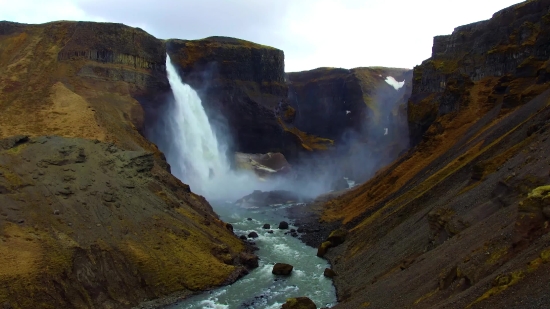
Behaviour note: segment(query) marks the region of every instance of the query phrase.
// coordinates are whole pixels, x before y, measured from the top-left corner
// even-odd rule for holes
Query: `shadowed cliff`
[[[301,159],[302,164],[313,169],[325,170],[331,181],[343,180],[344,175],[358,182],[366,181],[376,170],[395,159],[400,153],[408,148],[408,136],[406,106],[412,87],[412,70],[402,69],[374,67],[350,69],[320,68],[310,71],[287,73],[289,89],[289,100],[294,116],[293,125],[313,135],[329,138],[332,142],[328,151],[302,154]],[[405,84],[397,90],[385,81],[389,76]]]

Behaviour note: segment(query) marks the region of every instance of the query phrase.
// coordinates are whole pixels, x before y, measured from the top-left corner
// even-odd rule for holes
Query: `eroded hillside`
[[[327,255],[338,275],[335,280],[341,302],[336,308],[533,308],[550,304],[546,290],[550,280],[548,190],[550,183],[550,130],[550,85],[547,77],[550,0],[524,2],[496,13],[491,20],[456,28],[452,35],[434,38],[433,56],[414,69],[412,96],[408,105],[412,149],[361,186],[340,196],[311,207],[319,214],[321,222],[329,226],[339,223],[349,230],[348,238],[342,245],[329,249]]]
[[[153,153],[141,150],[131,151],[120,149],[114,145],[91,140],[56,137],[14,137],[0,142],[0,302],[13,308],[130,308],[142,301],[176,293],[181,296],[233,281],[246,272],[241,263],[244,245],[215,214],[204,198],[191,192],[188,186],[182,183],[155,162]]]
[[[55,22],[39,25],[0,22],[0,303],[9,308],[129,308],[145,300],[177,293],[181,296],[231,282],[244,273],[241,260],[247,257],[244,245],[217,217],[207,202],[170,174],[169,167],[160,151],[142,135],[146,129],[148,116],[154,120],[154,113],[144,113],[159,107],[171,95],[165,71],[166,44],[140,29],[119,24],[79,22]]]

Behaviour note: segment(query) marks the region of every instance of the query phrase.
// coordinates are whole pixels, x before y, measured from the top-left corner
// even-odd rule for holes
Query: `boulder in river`
[[[258,235],[254,230],[252,233],[251,231],[248,235],[248,238],[257,238],[258,236]]]
[[[274,232],[273,230],[268,230],[267,232],[271,234],[275,233]]]
[[[241,235],[239,238],[243,240],[247,240],[247,236],[245,235]]]
[[[289,226],[287,222],[283,221],[281,223],[280,221],[278,228],[281,229],[288,229]]]
[[[287,299],[286,303],[282,305],[281,309],[317,309],[317,307],[314,302],[310,299],[306,297],[298,297],[296,298],[291,298]]]
[[[270,224],[264,224],[263,227],[263,229],[270,229]]]
[[[293,266],[289,264],[281,263],[276,263],[273,268],[272,270],[272,274],[277,275],[283,275],[287,276],[290,275],[293,269]]]
[[[337,273],[333,270],[329,268],[325,268],[323,275],[326,277],[331,278],[335,277],[336,275],[337,277]]]

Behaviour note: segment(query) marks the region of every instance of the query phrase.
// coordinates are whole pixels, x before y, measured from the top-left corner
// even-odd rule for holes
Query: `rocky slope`
[[[177,293],[178,297],[232,281],[247,272],[241,264],[245,247],[216,215],[205,199],[190,192],[189,187],[178,180],[155,162],[153,153],[141,150],[131,151],[121,149],[112,144],[82,139],[55,137],[18,137],[0,141],[0,302],[9,308],[129,308],[144,300]]]
[[[233,280],[242,273],[239,254],[245,251],[243,244],[219,221],[206,201],[172,176],[161,152],[142,135],[158,115],[153,112],[171,95],[165,72],[166,44],[139,29],[112,23],[58,22],[36,25],[0,22],[0,139],[5,138],[0,144],[0,303],[9,308],[127,308],[146,300],[178,292],[182,296]],[[20,134],[29,135],[31,140],[9,137]]]
[[[325,244],[326,254],[338,276],[334,278],[340,302],[335,308],[541,308],[550,304],[546,289],[550,281],[549,210],[550,161],[547,155],[550,151],[550,85],[547,79],[549,15],[550,0],[526,1],[496,13],[491,20],[457,28],[451,36],[436,37],[434,41],[434,55],[414,70],[412,97],[408,105],[411,142],[415,147],[378,173],[369,181],[353,190],[319,200],[309,208],[326,228],[342,227],[349,231],[346,240],[341,245]],[[329,235],[329,230],[321,228],[325,235],[321,238],[309,237],[310,242],[320,245]],[[302,220],[308,222],[308,216],[302,211]]]

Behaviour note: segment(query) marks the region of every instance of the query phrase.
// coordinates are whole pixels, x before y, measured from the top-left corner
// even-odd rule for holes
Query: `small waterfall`
[[[172,168],[172,173],[182,181],[189,184],[194,192],[208,196],[214,194],[211,192],[213,184],[223,175],[227,175],[230,169],[228,160],[225,154],[225,150],[221,148],[197,93],[188,85],[183,83],[167,54],[166,65],[168,78],[175,100],[166,116],[169,125],[165,133],[171,142],[169,149],[163,150]]]

